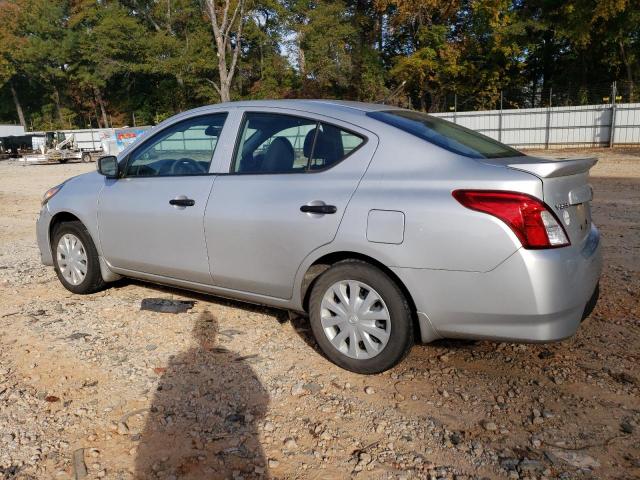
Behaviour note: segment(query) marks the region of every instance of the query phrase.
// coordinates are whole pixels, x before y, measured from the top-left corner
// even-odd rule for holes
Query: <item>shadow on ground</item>
[[[134,279],[124,278],[112,284],[110,288],[123,288],[129,285],[138,285],[172,295],[178,295],[198,301],[202,301],[255,313],[259,313],[273,317],[278,323],[283,324],[289,322],[295,332],[316,354],[324,357],[313,335],[308,316],[272,307],[260,305],[219,297],[209,294],[175,288],[170,286],[149,283]],[[420,341],[419,331],[416,331],[414,348],[440,347],[455,350],[472,350],[480,347],[484,342],[476,340],[452,339],[442,339],[426,344]]]
[[[171,359],[162,376],[155,393],[145,427],[142,431],[136,459],[136,479],[164,478],[197,479],[206,478],[231,478],[239,474],[246,478],[264,478],[268,475],[266,458],[260,443],[257,427],[267,411],[269,396],[245,358],[236,353],[216,345],[218,323],[210,311],[203,311],[196,320],[193,331],[195,347]]]

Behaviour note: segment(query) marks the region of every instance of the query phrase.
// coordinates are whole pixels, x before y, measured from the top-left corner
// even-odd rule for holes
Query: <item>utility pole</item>
[[[545,139],[545,149],[549,149],[550,137],[551,118],[552,96],[552,89],[550,86],[549,93],[549,100],[548,104],[546,120]]]
[[[501,89],[500,94],[500,108],[499,115],[498,136],[498,141],[502,141],[502,134],[503,114],[503,93]]]
[[[457,124],[457,93],[454,93],[454,123]]]
[[[610,129],[609,148],[613,148],[615,143],[615,131],[616,109],[616,105],[617,85],[615,80],[612,84],[611,105],[611,112]]]

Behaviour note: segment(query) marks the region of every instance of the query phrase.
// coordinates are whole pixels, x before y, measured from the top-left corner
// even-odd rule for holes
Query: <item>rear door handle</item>
[[[180,198],[175,198],[170,200],[169,203],[171,205],[181,207],[190,207],[195,205],[195,200],[192,199],[179,197]]]
[[[322,214],[335,214],[337,211],[337,207],[333,205],[320,204],[318,205],[304,205],[300,207],[300,211],[305,213]]]

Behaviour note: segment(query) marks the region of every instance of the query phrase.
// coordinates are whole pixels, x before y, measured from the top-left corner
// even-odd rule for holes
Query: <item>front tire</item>
[[[67,290],[77,294],[88,294],[96,292],[104,287],[104,283],[100,269],[98,253],[90,236],[84,225],[80,221],[64,222],[56,228],[53,235],[52,248],[55,270],[59,280]]]
[[[382,270],[368,263],[357,260],[346,260],[338,263],[328,269],[317,279],[312,288],[309,305],[309,312],[311,327],[317,342],[325,355],[335,364],[350,371],[363,374],[380,373],[393,367],[407,355],[413,343],[413,326],[411,310],[404,294],[395,282]]]
[[[88,153],[83,153],[81,159],[83,163],[87,163],[91,162],[91,155]]]

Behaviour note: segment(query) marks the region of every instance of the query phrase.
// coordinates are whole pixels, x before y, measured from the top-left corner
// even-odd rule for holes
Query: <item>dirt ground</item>
[[[640,479],[640,149],[564,152],[560,155],[595,154],[601,161],[592,171],[595,194],[593,217],[602,232],[605,260],[599,305],[571,340],[549,345],[521,345],[484,342],[443,341],[415,347],[407,359],[391,371],[377,376],[358,376],[335,367],[318,353],[305,320],[279,311],[125,280],[89,297],[70,294],[58,283],[52,268],[40,265],[34,230],[42,192],[68,177],[95,168],[92,163],[26,167],[11,161],[0,161],[0,478],[82,478],[86,468],[88,478],[303,478],[554,479]],[[147,297],[197,300],[192,312],[175,315],[140,311],[140,301]]]

